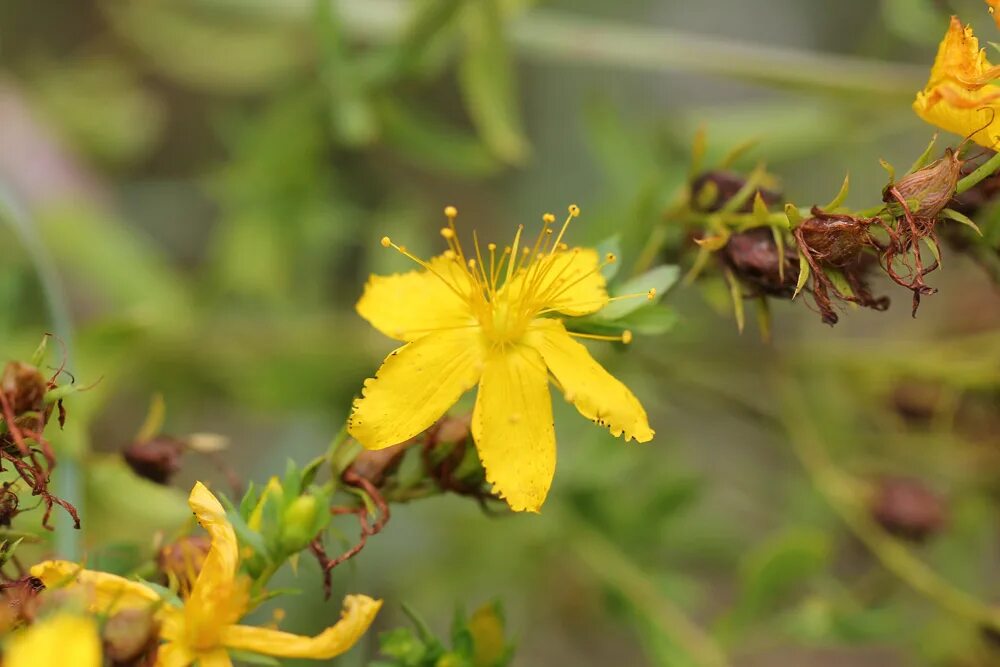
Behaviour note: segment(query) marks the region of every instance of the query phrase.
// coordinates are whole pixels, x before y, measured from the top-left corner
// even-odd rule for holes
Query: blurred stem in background
[[[912,97],[926,78],[926,68],[904,64],[894,64],[862,58],[732,41],[663,28],[653,28],[573,15],[565,12],[531,8],[509,19],[506,28],[508,41],[517,54],[540,61],[607,66],[650,72],[680,71],[747,80],[777,86],[821,92],[875,96],[893,100]],[[405,27],[410,10],[409,4],[400,0],[333,0],[347,31],[355,37],[379,42],[392,41]],[[305,22],[314,17],[314,0],[198,0],[200,4],[284,21]]]
[[[45,305],[53,332],[64,346],[65,366],[73,368],[74,327],[68,303],[56,265],[45,246],[31,217],[8,190],[0,183],[0,222],[11,228],[21,243],[37,275],[45,300]],[[79,460],[83,453],[77,448],[64,449],[59,458],[58,472],[54,478],[54,493],[76,507],[81,508],[83,499]],[[56,553],[70,560],[77,560],[80,555],[80,531],[72,529],[69,517],[62,513],[56,513],[54,539]]]

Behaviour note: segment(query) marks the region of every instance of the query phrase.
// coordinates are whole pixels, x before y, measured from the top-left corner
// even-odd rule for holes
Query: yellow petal
[[[315,637],[307,637],[276,630],[238,625],[227,627],[222,640],[227,647],[279,657],[298,658],[329,659],[347,651],[360,639],[370,626],[383,602],[363,595],[348,595],[345,599],[341,618],[337,623]]]
[[[13,634],[4,648],[3,667],[63,667],[71,665],[75,667],[101,667],[101,649],[96,622],[93,618],[60,613]]]
[[[201,482],[197,482],[191,491],[188,502],[200,525],[208,532],[211,539],[211,546],[196,580],[189,598],[185,604],[185,612],[195,617],[212,618],[211,610],[222,607],[229,608],[227,601],[219,598],[232,596],[238,565],[238,545],[234,529],[227,519],[224,508],[218,500]]]
[[[227,651],[223,649],[221,649],[205,653],[198,655],[198,667],[232,667],[233,663]]]
[[[986,4],[988,5],[988,9],[994,20],[998,28],[1000,28],[1000,6],[1000,0],[985,0]]]
[[[457,327],[476,323],[467,301],[461,296],[468,293],[470,284],[466,273],[455,260],[440,256],[428,262],[434,271],[420,270],[386,276],[371,276],[356,307],[359,314],[385,335],[400,340],[411,341],[437,330]],[[449,288],[445,279],[454,287]]]
[[[510,283],[503,288],[506,298],[535,306],[535,310],[550,309],[569,315],[579,316],[596,312],[605,306],[608,299],[604,278],[599,269],[599,256],[593,249],[576,248],[569,251],[555,253],[538,259],[531,265],[515,274]]]
[[[472,421],[472,431],[480,458],[484,466],[487,479],[515,511],[538,511],[546,496],[554,474],[556,459],[555,438],[547,371],[540,355],[536,350],[521,344],[497,349],[491,353],[485,364]]]
[[[171,642],[162,645],[158,647],[156,667],[186,667],[195,661],[195,655],[180,643]]]
[[[116,575],[85,569],[77,563],[66,561],[46,561],[31,567],[31,575],[41,580],[47,588],[77,588],[85,595],[88,602],[88,609],[94,613],[111,614],[127,609],[144,609],[162,602],[156,592],[144,585]]]
[[[988,148],[993,146],[1000,122],[996,117],[1000,95],[1000,87],[989,83],[1000,75],[1000,71],[988,61],[970,27],[963,27],[957,17],[952,17],[947,33],[941,43],[926,88],[917,94],[913,107],[918,116],[941,129],[963,136],[970,136],[973,141]]]
[[[624,435],[626,440],[634,439],[640,442],[646,442],[653,438],[654,432],[649,426],[646,413],[638,400],[626,386],[609,373],[592,357],[587,349],[569,335],[561,321],[550,319],[536,319],[530,326],[525,342],[538,350],[546,364],[565,392],[566,398],[574,404],[582,415],[608,428],[614,436]]]
[[[416,340],[390,353],[373,379],[366,379],[361,398],[355,400],[348,423],[349,433],[368,449],[379,449],[403,442],[428,428],[469,389],[477,382],[480,372],[483,346],[479,327],[435,333]]]

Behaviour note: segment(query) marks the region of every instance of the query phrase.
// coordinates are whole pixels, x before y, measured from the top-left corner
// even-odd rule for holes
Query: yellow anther
[[[656,297],[657,292],[656,288],[651,288],[647,293],[647,299],[651,301]]]
[[[562,242],[557,245],[558,249],[563,251],[568,250],[569,247],[567,243]]]
[[[440,231],[442,237],[449,240],[455,237],[455,232],[450,228],[442,228]]]
[[[449,249],[444,252],[444,257],[449,260],[454,260],[456,257],[456,253],[452,250]]]
[[[456,207],[452,206],[445,206],[444,213],[448,218],[453,219],[457,216],[458,212]]]
[[[555,222],[555,218],[554,214],[550,213],[545,213],[542,218],[544,223],[549,224],[551,224]]]
[[[580,212],[580,208],[575,204],[573,204],[568,207],[568,211],[571,217],[575,217],[579,216]]]
[[[469,259],[467,263],[470,269],[475,269],[476,264],[476,260],[474,259]]]
[[[625,344],[631,343],[633,338],[632,332],[629,330],[625,330],[621,336],[621,342]]]
[[[383,247],[388,248],[390,247],[392,243],[390,237],[386,236],[383,236],[380,241],[380,243]]]
[[[495,251],[497,247],[495,243],[489,243],[487,246],[488,250],[491,252]]]

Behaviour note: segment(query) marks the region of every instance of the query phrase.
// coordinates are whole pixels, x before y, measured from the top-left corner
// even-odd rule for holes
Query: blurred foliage
[[[717,276],[690,289],[674,267],[689,268],[687,229],[662,221],[690,177],[689,144],[699,125],[708,129],[707,165],[750,139],[758,142],[731,165],[746,174],[760,159],[799,203],[829,201],[849,170],[857,205],[886,182],[877,158],[907,165],[929,138],[908,107],[952,11],[986,29],[991,23],[979,1],[553,3],[545,7],[514,0],[360,0],[356,2],[59,0],[44,3],[0,2],[0,176],[4,223],[15,219],[5,193],[25,209],[65,291],[75,328],[63,332],[79,391],[67,403],[67,428],[47,432],[62,457],[54,475],[84,513],[83,555],[114,572],[135,572],[162,541],[190,528],[184,492],[196,478],[227,483],[206,458],[190,459],[169,488],[136,477],[116,453],[131,441],[153,394],[166,397],[165,433],[217,432],[230,438],[225,461],[260,490],[289,457],[302,464],[323,453],[342,424],[352,397],[389,347],[351,309],[368,274],[408,270],[402,259],[377,247],[384,234],[425,255],[435,249],[442,205],[453,202],[483,237],[505,237],[513,224],[577,200],[584,211],[574,238],[618,255],[613,290],[626,294],[655,278],[658,303],[627,302],[582,324],[592,332],[634,331],[636,342],[599,352],[646,404],[658,437],[650,446],[622,445],[557,404],[561,459],[553,493],[541,516],[492,518],[455,496],[393,506],[393,520],[358,559],[334,571],[337,589],[364,590],[390,601],[379,620],[380,639],[340,663],[408,666],[583,665],[996,665],[1000,659],[995,630],[930,598],[857,535],[795,453],[799,426],[818,438],[859,512],[886,476],[913,477],[942,497],[949,521],[923,543],[903,543],[876,525],[875,543],[913,555],[951,586],[987,604],[996,602],[1000,396],[1000,298],[988,272],[1000,241],[996,204],[975,217],[987,235],[976,254],[947,253],[937,296],[912,320],[900,294],[887,314],[848,309],[834,331],[799,304],[774,303],[771,346],[734,332],[728,286]],[[53,323],[54,295],[22,229],[2,227],[0,349],[7,359],[24,359]],[[326,490],[302,483],[298,469],[276,494],[246,502],[240,536],[269,564],[281,563],[304,540],[268,517],[297,512]],[[287,605],[287,626],[308,633],[337,613],[322,601],[316,564],[306,558],[274,580],[304,593]],[[456,618],[447,641],[400,615],[397,600],[428,611],[431,627],[444,627],[455,603],[502,596],[509,628],[495,603]],[[16,556],[28,563],[50,548],[50,537],[34,526]],[[345,548],[356,539],[354,517],[333,518]],[[669,48],[677,34],[713,48],[678,54]],[[248,524],[257,505],[266,508],[256,529]],[[305,512],[309,531],[327,519]],[[796,50],[797,43],[850,56]],[[660,252],[643,256],[653,234]],[[612,69],[594,63],[610,51]]]

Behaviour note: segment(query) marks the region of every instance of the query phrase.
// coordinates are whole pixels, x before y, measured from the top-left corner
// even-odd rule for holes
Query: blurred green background
[[[166,398],[168,433],[220,433],[231,441],[225,458],[244,478],[258,481],[324,451],[346,416],[350,400],[392,346],[352,311],[368,273],[407,270],[405,259],[378,246],[387,234],[425,255],[438,250],[442,206],[456,204],[463,228],[505,240],[517,224],[577,202],[584,212],[571,241],[590,244],[620,233],[626,268],[686,181],[693,132],[704,123],[714,157],[749,139],[761,140],[740,166],[764,159],[797,204],[827,201],[850,171],[853,206],[877,203],[885,180],[877,158],[909,165],[933,133],[909,110],[953,11],[974,22],[984,42],[998,38],[982,3],[923,0],[635,0],[532,3],[528,0],[0,0],[0,196],[3,204],[0,348],[7,359],[27,358],[43,332],[55,328],[69,346],[70,371],[93,388],[70,399],[68,429],[52,436],[62,457],[79,459],[79,476],[56,480],[84,511],[85,551],[93,560],[150,549],[155,530],[175,530],[186,520],[185,493],[195,479],[226,483],[212,461],[192,455],[171,490],[134,479],[115,454],[139,429],[154,393]],[[947,525],[913,551],[949,582],[988,603],[997,601],[1000,411],[1000,295],[983,270],[951,252],[916,320],[910,319],[907,293],[880,281],[895,303],[888,313],[850,310],[832,330],[801,304],[776,303],[773,343],[737,333],[731,317],[707,289],[677,287],[664,299],[679,322],[668,335],[639,338],[629,349],[593,348],[645,403],[658,436],[649,446],[623,445],[556,400],[560,467],[542,515],[489,518],[471,501],[448,495],[394,508],[392,521],[357,560],[335,571],[336,588],[386,598],[379,630],[405,623],[398,603],[407,602],[444,633],[455,606],[502,598],[519,665],[1000,665],[1000,645],[973,618],[941,607],[886,569],[845,526],[796,458],[791,440],[814,437],[866,488],[884,475],[915,477],[946,501]],[[322,603],[315,564],[305,561],[287,583],[306,592],[285,604],[290,629],[315,631],[337,617],[340,602]],[[376,653],[374,633],[338,665],[365,665]],[[348,519],[339,524],[352,541],[357,527]]]

